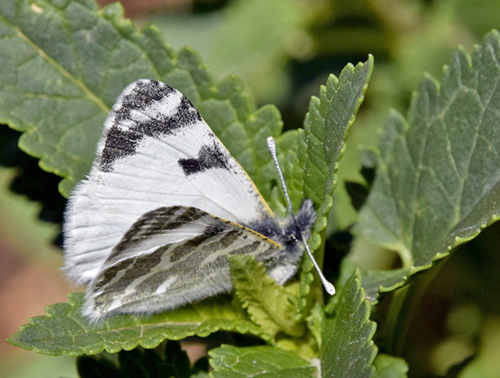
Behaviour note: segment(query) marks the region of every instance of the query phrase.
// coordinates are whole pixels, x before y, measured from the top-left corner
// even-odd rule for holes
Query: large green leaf
[[[334,316],[327,318],[324,324],[322,336],[322,344],[321,365],[322,377],[369,377],[374,375],[375,370],[372,364],[377,352],[372,338],[375,332],[375,323],[369,320],[370,312],[370,304],[365,298],[364,290],[361,286],[359,272],[357,270],[343,287],[336,300]]]
[[[93,0],[77,0],[68,2],[41,0],[35,2],[26,0],[4,0],[0,5],[0,120],[13,128],[24,132],[20,140],[20,146],[26,152],[40,158],[40,165],[46,170],[65,177],[60,186],[61,193],[68,196],[75,183],[87,173],[94,157],[96,145],[105,118],[115,100],[126,85],[139,78],[159,79],[180,90],[191,100],[214,131],[252,177],[259,183],[258,169],[267,155],[265,139],[268,135],[278,136],[281,129],[281,118],[276,108],[269,106],[256,110],[248,93],[243,90],[241,80],[230,76],[217,85],[213,84],[208,70],[193,51],[186,48],[175,54],[155,27],[146,27],[139,33],[129,21],[122,18],[122,8],[116,4],[99,11]]]
[[[493,32],[486,36],[481,46],[476,47],[471,57],[461,49],[454,54],[449,67],[445,67],[443,80],[440,85],[430,77],[425,78],[413,99],[407,120],[394,110],[390,116],[380,140],[380,149],[376,180],[366,204],[360,214],[360,222],[356,229],[357,233],[374,243],[396,250],[401,256],[403,268],[396,272],[370,273],[368,290],[391,290],[404,284],[408,277],[417,272],[431,267],[434,262],[448,255],[450,251],[462,243],[474,237],[485,227],[498,219],[500,210],[500,111],[500,41],[498,32]]]
[[[89,324],[87,319],[80,314],[84,299],[83,293],[73,293],[68,296],[68,303],[60,303],[47,306],[46,311],[47,315],[34,317],[16,333],[8,339],[10,343],[19,347],[45,354],[54,355],[66,354],[76,356],[85,354],[90,355],[105,351],[115,353],[121,350],[130,350],[140,345],[146,348],[154,348],[166,339],[177,340],[194,335],[203,337],[220,330],[233,331],[261,336],[261,332],[259,328],[245,318],[241,312],[222,298],[216,298],[180,308],[175,311],[142,318],[124,315],[111,317],[99,324]]]
[[[219,348],[211,350],[208,354],[212,357],[210,363],[214,370],[210,375],[215,378],[242,378],[249,377],[284,378],[298,378],[317,377],[317,369],[308,362],[291,352],[268,346],[264,346],[240,348],[225,345]]]

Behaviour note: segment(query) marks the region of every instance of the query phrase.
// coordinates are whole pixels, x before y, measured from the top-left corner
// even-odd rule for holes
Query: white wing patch
[[[113,248],[137,219],[147,212],[161,207],[178,205],[195,207],[230,221],[245,224],[255,223],[272,216],[271,211],[248,176],[210,129],[186,97],[174,89],[156,81],[140,80],[128,86],[115,104],[105,123],[103,134],[98,146],[97,157],[87,179],[78,185],[70,199],[65,218],[65,272],[78,283],[87,283],[94,279]]]

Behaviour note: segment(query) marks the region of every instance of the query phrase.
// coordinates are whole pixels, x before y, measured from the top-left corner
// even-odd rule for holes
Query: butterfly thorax
[[[291,216],[281,220],[274,218],[267,218],[263,221],[254,223],[246,226],[280,244],[282,247],[280,254],[272,261],[267,262],[268,270],[269,275],[281,285],[295,274],[299,262],[304,252],[304,247],[301,240],[308,240],[311,232],[311,228],[314,223],[316,218],[316,214],[311,200],[305,200],[302,204],[300,209],[295,217]]]

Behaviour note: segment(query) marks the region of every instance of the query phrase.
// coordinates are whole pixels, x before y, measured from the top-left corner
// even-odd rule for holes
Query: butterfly
[[[316,217],[312,202],[306,199],[295,216],[291,210],[286,219],[276,218],[254,183],[217,137],[187,98],[178,91],[161,82],[149,80],[139,80],[126,87],[106,119],[94,162],[87,178],[77,185],[68,202],[63,229],[64,237],[64,272],[77,283],[87,285],[83,314],[95,322],[117,313],[151,314],[168,310],[218,294],[230,292],[232,288],[228,256],[242,254],[253,256],[264,264],[268,273],[280,286],[295,274]],[[277,164],[273,141],[269,138],[268,143]]]

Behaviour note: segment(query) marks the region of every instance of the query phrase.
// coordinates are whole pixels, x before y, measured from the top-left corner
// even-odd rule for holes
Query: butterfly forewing
[[[98,146],[96,159],[87,179],[78,185],[70,199],[65,219],[65,272],[77,282],[87,283],[94,279],[113,249],[120,241],[123,236],[143,214],[161,207],[179,206],[194,207],[236,223],[251,224],[272,216],[271,211],[248,176],[217,138],[186,97],[176,90],[156,81],[140,80],[127,87],[114,106],[105,123],[103,134]]]
[[[278,260],[282,246],[258,233],[238,224],[220,218],[193,207],[176,206],[156,209],[142,216],[124,236],[105,262],[102,269],[87,291],[86,315],[95,319],[114,313],[152,313],[170,309],[217,294],[230,291],[232,286],[229,271],[228,256],[240,254],[251,255],[269,265]]]

